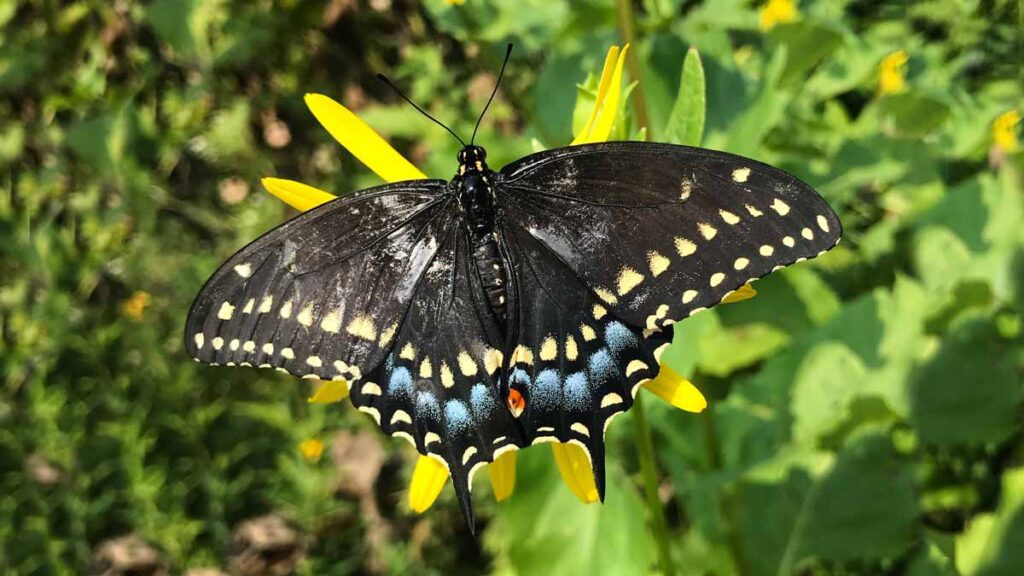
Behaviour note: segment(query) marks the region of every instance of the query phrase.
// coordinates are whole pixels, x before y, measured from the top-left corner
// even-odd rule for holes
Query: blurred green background
[[[418,517],[407,510],[405,492],[415,455],[404,442],[387,441],[351,404],[307,405],[311,384],[262,370],[199,367],[182,352],[182,326],[191,300],[218,262],[295,212],[261,190],[258,177],[277,174],[341,194],[380,182],[328,137],[303,106],[304,92],[327,93],[357,112],[432,177],[450,177],[457,144],[373,79],[385,71],[416,100],[467,135],[490,90],[507,40],[517,43],[502,89],[478,137],[496,166],[533,150],[568,144],[578,95],[584,111],[607,48],[631,35],[636,58],[620,137],[637,137],[645,113],[648,139],[676,141],[695,96],[679,89],[687,48],[700,50],[707,86],[705,145],[770,162],[815,185],[841,216],[847,233],[837,250],[758,282],[758,297],[683,321],[669,363],[703,389],[711,405],[702,415],[686,414],[647,397],[672,561],[679,574],[1024,574],[1024,335],[1024,195],[1020,133],[1022,39],[1019,3],[1008,0],[853,1],[505,0],[412,3],[395,0],[69,0],[0,2],[0,573],[237,574],[646,574],[660,571],[640,481],[632,414],[619,419],[609,432],[609,487],[605,505],[581,505],[560,481],[548,449],[520,451],[517,492],[497,505],[483,473],[476,480],[479,539],[470,538],[448,486],[433,509]]]

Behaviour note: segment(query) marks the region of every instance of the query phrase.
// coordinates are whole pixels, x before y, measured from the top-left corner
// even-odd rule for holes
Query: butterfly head
[[[459,168],[458,174],[462,176],[475,173],[485,173],[489,171],[486,162],[486,152],[484,148],[476,145],[467,145],[460,150],[458,154]]]

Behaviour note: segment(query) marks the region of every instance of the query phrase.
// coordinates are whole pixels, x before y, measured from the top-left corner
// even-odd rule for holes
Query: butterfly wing
[[[359,409],[370,414],[386,433],[409,440],[420,453],[443,462],[451,475],[457,496],[472,531],[473,519],[470,491],[473,474],[506,451],[517,449],[522,443],[521,436],[499,393],[502,336],[496,320],[488,307],[483,286],[476,270],[465,225],[459,215],[453,215],[446,223],[439,247],[413,295],[408,309],[397,331],[394,346],[382,365],[351,391],[351,399]]]
[[[237,252],[215,272],[196,298],[186,322],[185,348],[196,360],[206,363],[271,367],[296,375],[354,382],[381,363],[417,285],[437,251],[445,219],[444,180],[420,180],[372,188],[351,197],[334,200],[289,220]]]
[[[612,315],[572,270],[562,262],[556,253],[519,224],[507,220],[502,227],[502,236],[509,256],[514,296],[511,302],[513,343],[510,354],[506,380],[508,387],[524,398],[525,407],[518,416],[527,444],[550,442],[572,443],[582,447],[590,458],[599,497],[603,499],[605,482],[604,465],[604,434],[613,417],[629,409],[641,384],[657,375],[660,355],[672,340],[671,327],[645,338],[638,329]]]
[[[820,254],[838,243],[842,227],[834,212],[812,188],[785,172],[753,160],[721,152],[666,144],[635,142],[615,142],[556,149],[528,156],[502,169],[496,185],[501,212],[518,223],[570,268],[616,317],[651,333],[719,302],[737,288],[776,269]]]

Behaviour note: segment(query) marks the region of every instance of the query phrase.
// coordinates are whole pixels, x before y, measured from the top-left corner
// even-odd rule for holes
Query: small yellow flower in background
[[[991,129],[993,143],[995,147],[1006,153],[1012,153],[1017,151],[1020,147],[1018,132],[1017,127],[1022,118],[1020,113],[1016,110],[1010,110],[1000,115],[993,121]]]
[[[311,112],[333,137],[358,159],[387,182],[427,178],[425,174],[390,146],[385,139],[341,104],[326,96],[318,94],[306,94],[305,101]],[[612,45],[606,56],[593,108],[586,124],[573,140],[572,145],[607,141],[613,130],[623,98],[623,71],[628,45],[621,48]],[[575,444],[552,443],[552,448],[558,469],[567,486],[584,503],[597,502],[598,495],[587,452]],[[416,513],[424,512],[433,504],[449,478],[447,467],[436,455],[420,455],[414,468],[409,491],[409,506]],[[646,388],[670,404],[685,411],[701,412],[708,404],[695,385],[667,367],[663,367],[658,376],[645,384]],[[334,199],[334,195],[299,182],[277,178],[263,178],[262,183],[270,193],[300,211],[306,211]],[[509,497],[514,490],[516,474],[515,452],[507,452],[489,465],[488,469],[495,498],[500,501]],[[348,383],[328,380],[309,398],[309,402],[336,402],[348,396]],[[734,302],[752,297],[756,292],[748,285],[733,293],[726,302]],[[317,444],[316,459],[323,447],[319,441],[309,440],[299,448],[307,459]],[[789,3],[792,9],[791,20],[795,15],[795,4]]]
[[[761,8],[759,14],[759,24],[761,31],[767,31],[782,23],[787,23],[795,21],[799,15],[799,11],[795,0],[768,0]]]
[[[151,303],[151,297],[149,293],[140,290],[135,292],[126,300],[121,305],[121,311],[124,316],[134,321],[141,321],[146,307]]]
[[[323,442],[315,438],[306,440],[299,445],[299,451],[303,458],[310,462],[318,462],[321,458],[324,448]]]
[[[883,58],[879,65],[878,95],[894,94],[902,91],[906,89],[905,74],[905,66],[909,58],[907,54],[904,50],[899,50],[889,54]]]
[[[451,6],[452,5],[463,5],[465,2],[465,0],[444,0],[445,3]]]

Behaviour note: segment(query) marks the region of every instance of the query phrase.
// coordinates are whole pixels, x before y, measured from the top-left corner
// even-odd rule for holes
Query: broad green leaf
[[[692,146],[699,146],[703,136],[706,104],[704,71],[698,51],[692,47],[688,50],[684,61],[679,91],[669,118],[666,136],[671,141],[675,143]]]
[[[794,441],[814,446],[823,436],[832,431],[847,417],[853,401],[864,389],[867,370],[860,358],[847,347],[838,343],[829,342],[818,345],[806,355],[796,375],[792,390],[793,433]]]
[[[910,418],[922,440],[928,443],[949,446],[995,442],[1001,441],[1018,427],[1017,405],[1022,399],[1019,373],[1010,354],[1011,342],[1003,339],[993,321],[977,318],[954,328],[927,362],[910,377],[911,409]]]
[[[832,54],[843,42],[843,35],[832,27],[806,20],[780,25],[771,31],[769,37],[780,45],[786,47],[788,56],[785,69],[779,80],[781,86],[791,86],[803,82],[811,69]]]
[[[924,136],[942,124],[950,114],[950,107],[939,98],[917,91],[912,91],[885,96],[878,103],[881,123],[883,131],[893,136],[905,138],[918,138]]]
[[[634,486],[626,481],[615,465],[609,465],[606,496],[603,504],[583,504],[561,483],[550,451],[542,446],[537,449],[519,452],[517,467],[518,483],[513,497],[498,506],[498,511],[484,538],[487,546],[499,555],[499,564],[505,564],[519,574],[581,574],[610,575],[646,573],[652,560],[651,537],[646,528],[644,506]]]

